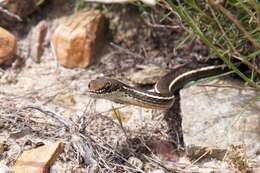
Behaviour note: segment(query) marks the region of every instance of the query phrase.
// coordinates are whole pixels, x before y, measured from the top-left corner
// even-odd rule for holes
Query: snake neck
[[[175,98],[174,95],[170,94],[171,93],[165,94],[164,94],[142,90],[125,85],[125,86],[122,87],[121,92],[125,94],[124,95],[123,97],[118,97],[116,98],[120,98],[121,102],[123,99],[123,103],[126,103],[134,105],[148,108],[163,109],[167,109],[171,107],[174,102]]]
[[[228,67],[225,65],[217,65],[215,66],[209,66],[196,69],[186,66],[179,68],[178,68],[170,72],[164,76],[156,83],[155,88],[156,92],[164,94],[173,94],[181,89],[187,84],[192,81],[196,81],[205,78],[225,73],[225,72],[230,71]]]

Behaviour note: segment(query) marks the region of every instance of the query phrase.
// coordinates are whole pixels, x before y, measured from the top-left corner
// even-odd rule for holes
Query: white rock
[[[260,93],[250,89],[238,89],[243,87],[243,83],[239,81],[223,80],[215,80],[206,83],[212,85],[220,85],[219,87],[201,86],[192,86],[181,91],[181,107],[183,119],[183,130],[185,143],[188,148],[193,145],[197,147],[199,146],[204,147],[212,147],[212,149],[227,149],[229,145],[233,144],[236,145],[240,145],[244,144],[246,147],[246,154],[249,156],[254,156],[260,148],[260,101],[255,98],[260,95]],[[223,86],[232,86],[230,87],[220,87]]]
[[[129,163],[135,167],[141,169],[143,166],[143,162],[139,159],[135,157],[130,157],[128,160]]]
[[[0,164],[0,173],[12,173],[11,169],[7,166],[1,163]]]

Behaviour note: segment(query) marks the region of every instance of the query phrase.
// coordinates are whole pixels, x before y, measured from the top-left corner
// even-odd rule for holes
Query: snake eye
[[[105,90],[109,90],[110,89],[112,85],[111,82],[106,82],[103,88]]]

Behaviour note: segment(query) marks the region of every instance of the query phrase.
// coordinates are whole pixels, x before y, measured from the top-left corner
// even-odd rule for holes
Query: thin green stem
[[[183,5],[178,1],[178,5],[175,5],[171,0],[167,0],[168,4],[171,6],[174,11],[178,13],[178,14],[181,18],[183,20],[188,24],[193,31],[198,37],[201,41],[214,51],[223,62],[239,76],[250,85],[258,89],[260,89],[260,86],[258,85],[244,74],[233,64],[229,61],[229,59],[224,56],[225,54],[219,48],[215,47],[212,43],[203,33],[187,12],[187,11]]]

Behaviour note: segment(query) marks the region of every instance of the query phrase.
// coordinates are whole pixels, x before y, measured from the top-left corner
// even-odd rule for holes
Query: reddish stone
[[[4,29],[5,28],[0,27],[0,65],[5,63],[9,61],[13,58],[16,53],[17,43],[16,39],[11,33]]]
[[[59,62],[61,64],[65,67],[70,68],[78,68],[76,67],[84,68],[88,66],[93,62],[93,58],[96,52],[98,45],[99,41],[104,37],[104,33],[106,26],[106,20],[104,16],[99,11],[95,10],[95,11],[82,12],[68,19],[56,29],[53,35],[52,40],[54,51]]]
[[[25,151],[22,154],[17,160],[13,168],[14,173],[47,173],[50,166],[57,158],[59,154],[63,152],[64,144],[60,142],[58,142],[51,144],[42,146],[31,150]]]

